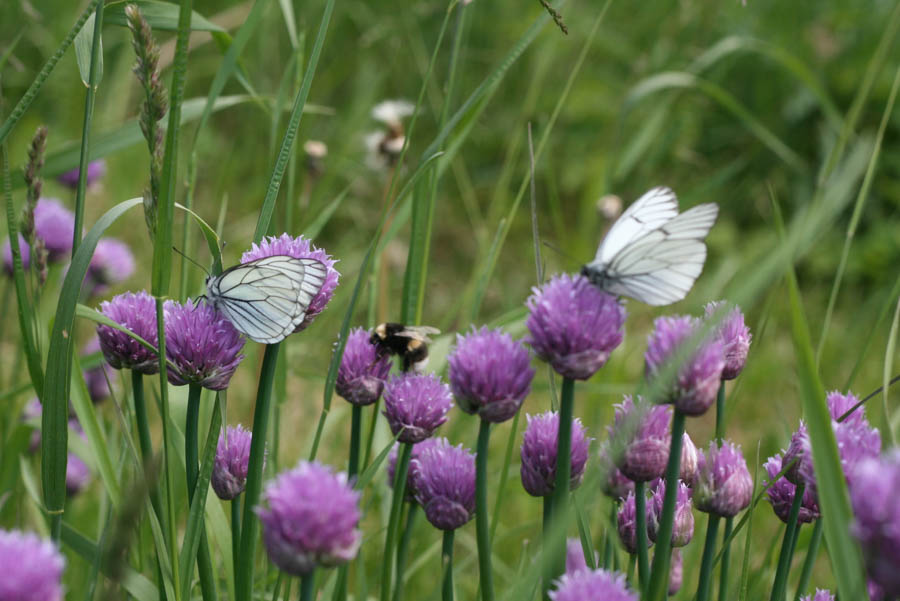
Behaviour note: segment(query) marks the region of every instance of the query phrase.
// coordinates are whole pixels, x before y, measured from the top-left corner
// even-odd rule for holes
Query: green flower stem
[[[396,540],[405,493],[406,483],[413,443],[402,443],[395,470],[392,504],[383,552],[383,564],[380,601],[388,601],[391,597],[391,587],[393,574]]]
[[[351,434],[348,467],[348,480],[352,481],[359,472],[359,464],[362,422],[362,406],[352,405],[351,424]],[[348,567],[346,564],[338,567],[337,580],[333,600],[335,601],[344,601],[347,597],[347,587]],[[359,554],[356,559],[359,560]]]
[[[553,494],[554,528],[560,528],[565,532],[568,519],[568,510],[571,474],[571,435],[574,407],[574,380],[565,376],[561,386],[556,468],[556,474]],[[553,547],[552,581],[561,576],[565,570],[565,533]]]
[[[453,558],[454,538],[455,530],[447,530],[443,533],[442,556],[442,570],[443,574],[442,597],[442,601],[453,601],[454,597],[453,580],[453,565],[452,567]]]
[[[709,601],[713,568],[713,559],[715,556],[717,537],[721,516],[710,513],[707,529],[696,598],[696,601]]]
[[[522,411],[517,411],[512,421],[511,427],[499,480],[496,489],[496,498],[493,509],[490,538],[493,543],[499,523],[499,517],[505,489],[507,483],[514,450],[515,450],[519,424]]]
[[[407,561],[409,547],[417,518],[418,518],[420,507],[416,502],[411,503],[407,512],[406,525],[397,552],[396,562],[397,584],[394,591],[393,601],[402,601],[404,588],[403,588],[405,569]]]
[[[482,601],[494,601],[494,594],[490,542],[487,490],[487,463],[491,423],[482,419],[479,431],[476,455],[476,530],[478,553],[480,585]]]
[[[657,537],[656,548],[652,562],[648,587],[645,601],[664,601],[667,594],[669,574],[668,565],[671,553],[671,540],[674,523],[677,489],[677,482],[679,474],[682,444],[686,418],[685,414],[676,409],[674,413],[670,451],[666,472],[666,486],[662,512]]]
[[[236,573],[238,568],[239,562],[240,543],[241,535],[241,494],[230,501],[231,508],[232,552],[233,572]]]
[[[802,483],[796,486],[795,493],[788,518],[787,526],[784,535],[780,552],[778,564],[772,590],[771,600],[784,601],[787,584],[787,580],[796,541],[796,535],[798,528],[798,518],[806,485]]]
[[[719,590],[718,601],[728,601],[729,568],[730,560],[730,551],[731,543],[730,539],[733,529],[734,517],[728,517],[725,521],[725,529],[723,535],[723,545],[720,570]]]
[[[313,571],[303,575],[300,580],[300,592],[299,601],[315,601],[315,572]]]
[[[614,534],[617,521],[617,505],[614,501],[610,503],[610,514],[604,536],[604,554],[602,567],[608,570],[612,568],[614,549]]]
[[[719,443],[724,439],[725,431],[725,383],[723,379],[720,383],[717,395],[716,402],[716,423],[715,432],[716,438]]]
[[[361,468],[364,470],[368,467],[372,452],[375,430],[380,412],[381,402],[380,396],[376,401],[367,433],[366,438],[365,450]]]
[[[251,601],[254,565],[257,541],[259,534],[259,521],[253,510],[258,503],[262,487],[266,434],[270,412],[271,395],[280,344],[266,345],[261,371],[254,414],[248,472],[245,493],[238,568],[235,574],[236,601]]]
[[[636,529],[635,533],[636,537],[638,573],[638,580],[641,591],[646,589],[649,570],[648,547],[646,515],[646,496],[645,492],[646,482],[634,482],[634,488],[636,519],[635,523]]]
[[[552,539],[551,534],[553,511],[553,497],[552,493],[543,497],[542,532],[542,552],[545,557],[542,562],[542,598],[546,601],[549,597],[548,593],[552,585],[553,580],[551,554],[550,544]]]
[[[626,570],[626,579],[633,587],[635,586],[634,579],[634,575],[636,564],[636,559],[637,559],[635,554],[628,554],[628,560]]]
[[[199,474],[199,455],[198,451],[199,417],[200,400],[202,389],[200,385],[191,383],[189,387],[189,391],[185,432],[185,461],[188,496],[189,505],[193,499]],[[201,522],[200,531],[200,540],[197,557],[198,570],[202,596],[205,601],[213,601],[217,599],[215,580],[205,527]]]
[[[823,532],[823,520],[817,520],[812,534],[798,583],[795,599],[799,600],[802,595],[806,592],[810,579],[813,568],[815,564],[822,538]]]

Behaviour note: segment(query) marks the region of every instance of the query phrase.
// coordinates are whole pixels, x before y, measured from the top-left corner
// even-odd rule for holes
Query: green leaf
[[[92,47],[94,32],[95,14],[92,14],[75,38],[74,43],[74,47],[77,64],[82,81],[86,87],[89,86],[91,62],[92,56]],[[98,57],[97,72],[95,78],[94,86],[99,85],[103,75],[103,54],[102,37],[101,37]]]
[[[196,213],[190,209],[176,202],[175,207],[184,211],[192,217],[200,228],[207,243],[210,253],[213,258],[213,267],[211,271],[211,275],[217,275],[221,273],[223,269],[220,244],[219,237],[209,224]]]
[[[125,14],[125,7],[129,4],[134,4],[139,7],[144,17],[154,30],[177,31],[178,27],[179,8],[177,4],[152,0],[124,0],[106,4],[104,19],[111,24],[127,27],[127,20]],[[209,21],[195,11],[192,11],[190,29],[196,31],[225,32],[223,28]]]
[[[118,204],[101,216],[85,237],[72,260],[60,291],[49,347],[43,402],[42,423],[42,480],[45,503],[51,512],[63,512],[66,495],[65,482],[67,460],[68,408],[72,364],[75,314],[81,287],[96,245],[103,234],[126,211],[143,203],[142,198],[135,198]]]

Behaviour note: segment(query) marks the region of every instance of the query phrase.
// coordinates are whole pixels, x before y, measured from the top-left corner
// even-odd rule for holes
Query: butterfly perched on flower
[[[285,255],[272,255],[231,267],[217,276],[209,276],[206,281],[207,292],[206,297],[212,306],[225,315],[238,331],[257,342],[267,344],[277,343],[293,332],[304,319],[310,304],[325,282],[328,267],[319,260],[308,258],[300,259]]]
[[[616,220],[599,246],[594,260],[583,267],[581,273],[599,288],[611,294],[629,297],[653,306],[667,305],[683,299],[690,290],[702,271],[707,251],[704,241],[718,214],[718,205],[711,203],[699,205],[679,214],[677,198],[672,190],[666,187],[656,187],[647,192],[636,201]]]

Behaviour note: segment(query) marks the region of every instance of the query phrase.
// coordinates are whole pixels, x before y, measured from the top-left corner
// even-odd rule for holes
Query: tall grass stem
[[[193,500],[199,474],[199,453],[198,448],[200,399],[203,388],[197,384],[190,384],[189,389],[185,431],[185,462],[188,498],[189,505]],[[202,596],[204,601],[213,601],[217,600],[215,581],[208,541],[205,528],[201,516],[200,535],[200,540],[197,558],[197,564]]]
[[[647,531],[645,482],[642,481],[634,483],[634,487],[636,519],[635,522],[638,571],[638,580],[641,591],[646,590],[649,570],[648,547]]]
[[[733,516],[725,519],[725,527],[723,535],[723,545],[720,570],[719,588],[718,601],[728,601],[729,574],[731,541],[731,535],[733,530],[734,520]]]
[[[396,541],[405,493],[407,476],[413,445],[412,443],[401,443],[394,476],[391,512],[390,512],[383,555],[381,591],[381,601],[388,601],[391,597]],[[397,585],[400,586],[399,579]]]
[[[442,569],[443,573],[442,592],[442,601],[454,601],[453,576],[453,558],[454,538],[455,530],[447,530],[443,532],[442,549]]]
[[[798,601],[802,595],[806,592],[818,554],[822,539],[823,531],[823,522],[821,519],[816,521],[807,549],[806,554],[798,582],[794,599]]]

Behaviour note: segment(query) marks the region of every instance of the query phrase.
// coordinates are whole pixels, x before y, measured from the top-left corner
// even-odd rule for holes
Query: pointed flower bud
[[[354,405],[363,406],[375,403],[381,395],[387,378],[391,368],[391,358],[386,355],[380,357],[376,347],[371,343],[369,333],[362,328],[356,328],[349,333],[338,371],[335,389],[338,395]]]
[[[784,465],[782,453],[769,458],[764,465],[770,484],[766,491],[767,497],[777,517],[783,522],[787,523],[796,492],[796,485],[789,481],[786,477],[776,478],[782,470]],[[805,488],[798,518],[798,523],[810,523],[819,518],[820,514],[816,499],[809,490]]]
[[[716,442],[711,442],[706,457],[705,463],[699,474],[694,496],[696,507],[702,511],[724,517],[733,517],[749,505],[752,496],[753,482],[740,448],[729,441],[723,441],[719,447]]]
[[[698,450],[689,435],[686,432],[683,436],[679,477],[687,486],[692,488],[696,480],[699,470],[699,455]]]
[[[4,568],[4,576],[0,583],[0,598],[4,601],[63,601],[63,591],[61,580],[65,562],[63,557],[51,541],[41,539],[36,535],[15,530],[9,531],[0,529],[0,563]]]
[[[523,486],[531,496],[542,497],[551,494],[555,488],[559,421],[559,414],[553,411],[533,416],[527,416],[527,425],[521,449],[521,475]],[[581,484],[588,455],[590,440],[586,435],[586,430],[577,417],[572,424],[571,441],[570,491],[575,489]]]
[[[595,570],[582,570],[569,574],[564,574],[557,582],[555,590],[549,592],[550,600],[555,601],[638,601],[638,595],[629,589],[623,574],[597,569]]]
[[[360,494],[349,486],[345,473],[335,473],[329,468],[318,463],[301,461],[295,469],[282,473],[267,484],[263,494],[267,507],[256,507],[262,526],[263,539],[269,558],[275,565],[288,574],[300,576],[308,574],[318,566],[331,567],[346,563],[356,556],[362,536],[358,526],[361,515],[358,505]]]
[[[211,390],[226,390],[233,374],[244,357],[240,352],[246,341],[227,318],[206,302],[196,304],[189,298],[184,304],[173,301],[165,301],[164,306],[167,357],[177,368],[167,370],[168,381],[174,385],[198,384]]]
[[[630,492],[619,508],[617,514],[617,531],[624,548],[628,553],[633,554],[637,552],[636,518],[637,514],[636,509],[636,500],[634,492]],[[653,541],[647,541],[650,546]]]
[[[659,405],[647,406],[642,401],[640,406],[636,406],[630,395],[626,395],[622,403],[615,405],[615,427],[609,429],[611,440],[614,435],[621,436],[620,442],[625,445],[616,465],[625,476],[636,482],[647,482],[663,476],[667,465],[671,440],[672,407],[668,405]]]
[[[624,335],[625,309],[614,296],[607,294],[591,284],[584,276],[563,274],[554,277],[540,288],[535,288],[526,303],[530,312],[526,324],[530,332],[529,343],[539,358],[551,364],[554,370],[562,376],[578,380],[587,380],[606,363],[610,354],[622,341]]]
[[[228,426],[221,434],[218,442],[211,480],[212,487],[217,496],[223,500],[233,500],[244,491],[248,472],[250,448],[252,440],[252,433],[239,425],[235,427]]]
[[[241,259],[241,263],[246,263],[270,256],[283,255],[301,259],[316,259],[325,265],[327,269],[325,281],[320,290],[311,300],[304,319],[293,332],[300,332],[310,325],[314,320],[325,308],[331,299],[339,280],[340,274],[334,267],[336,261],[322,249],[317,248],[307,239],[302,236],[294,238],[284,232],[280,237],[265,236],[260,243],[254,243],[249,251],[244,252]]]
[[[435,527],[442,530],[453,530],[462,526],[474,517],[475,505],[475,455],[461,445],[453,446],[443,438],[421,451],[415,461],[417,465],[414,478],[414,484],[416,500],[423,507],[427,519]]]
[[[743,314],[738,306],[734,306],[725,314],[716,331],[716,336],[722,344],[725,363],[722,373],[722,380],[733,380],[740,374],[745,365],[752,337],[748,328],[745,324]],[[705,308],[706,318],[712,316],[718,310],[726,305],[725,301],[718,301],[707,304]]]
[[[680,479],[677,484],[676,502],[671,545],[675,547],[681,547],[687,545],[693,537],[694,529],[694,517],[692,511],[691,491]],[[647,508],[648,518],[647,522],[648,528],[648,536],[651,541],[656,542],[660,521],[662,517],[663,504],[665,495],[666,483],[662,478],[655,482],[651,498]]]
[[[155,347],[158,345],[156,310],[155,299],[144,290],[137,293],[129,292],[115,296],[112,300],[100,303],[100,311],[103,315],[134,333]],[[97,332],[103,354],[109,364],[116,369],[131,369],[146,375],[151,375],[159,372],[159,361],[155,352],[149,350],[125,333],[106,325],[97,325]]]
[[[431,436],[437,428],[447,420],[447,415],[453,404],[450,388],[437,376],[433,374],[406,373],[392,377],[384,388],[384,412],[393,434],[398,435],[398,441],[404,443],[418,443]]]
[[[675,380],[666,395],[666,401],[674,404],[675,408],[688,415],[695,416],[702,415],[715,402],[725,362],[722,344],[717,338],[711,338],[702,342],[679,368]],[[700,327],[700,322],[688,316],[659,317],[654,323],[654,330],[648,340],[648,346],[645,356],[647,376],[652,376],[664,368],[668,360],[672,359],[683,345],[690,343]]]

